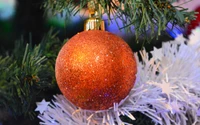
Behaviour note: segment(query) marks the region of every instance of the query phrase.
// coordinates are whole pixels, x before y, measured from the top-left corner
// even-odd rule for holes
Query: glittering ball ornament
[[[113,103],[118,103],[122,100],[128,95],[134,84],[136,78],[136,74],[137,70],[136,63],[133,53],[127,43],[125,42],[119,37],[106,31],[96,30],[89,31],[84,31],[74,36],[63,46],[58,55],[56,62],[55,70],[56,74],[56,79],[59,87],[64,96],[75,105],[83,109],[92,110],[104,110],[108,109],[113,106]]]

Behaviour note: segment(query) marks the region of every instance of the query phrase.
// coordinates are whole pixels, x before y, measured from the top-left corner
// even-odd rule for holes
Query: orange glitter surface
[[[55,73],[56,71],[56,79],[59,87],[64,96],[75,105],[83,109],[94,110],[104,110],[109,108],[113,106],[113,103],[118,103],[128,95],[134,84],[136,77],[137,68],[135,59],[133,54],[129,46],[119,37],[106,31],[94,30],[86,31],[79,33],[71,38],[61,49],[56,60]]]

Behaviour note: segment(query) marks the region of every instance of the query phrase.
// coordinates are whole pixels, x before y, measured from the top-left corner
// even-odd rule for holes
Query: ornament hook
[[[101,9],[100,5],[95,2],[95,0],[90,0],[87,5],[88,7],[89,13],[89,17],[84,23],[84,29],[85,31],[92,30],[105,30],[105,26],[104,21],[100,18],[101,14],[98,13],[101,11],[100,7]]]

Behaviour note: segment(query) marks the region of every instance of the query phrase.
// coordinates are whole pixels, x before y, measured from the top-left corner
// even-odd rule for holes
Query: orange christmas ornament
[[[79,33],[71,38],[62,48],[59,53],[57,58],[56,63],[55,69],[57,82],[60,89],[64,96],[75,105],[83,109],[94,110],[102,110],[107,109],[113,106],[113,103],[118,103],[128,95],[134,84],[136,77],[136,71],[137,71],[135,58],[129,46],[119,37],[115,35],[105,31],[95,30],[86,31]]]

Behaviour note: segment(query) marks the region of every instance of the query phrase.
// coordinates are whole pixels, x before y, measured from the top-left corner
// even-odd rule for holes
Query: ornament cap
[[[98,4],[96,4],[96,0],[90,0],[88,3],[89,17],[90,18],[86,20],[84,24],[84,29],[85,31],[92,30],[105,30],[105,26],[104,21],[100,18],[101,16],[101,12],[100,14],[101,10],[101,6]]]
[[[85,21],[84,25],[84,29],[85,31],[92,30],[105,30],[105,25],[103,20],[99,18],[91,17]]]

